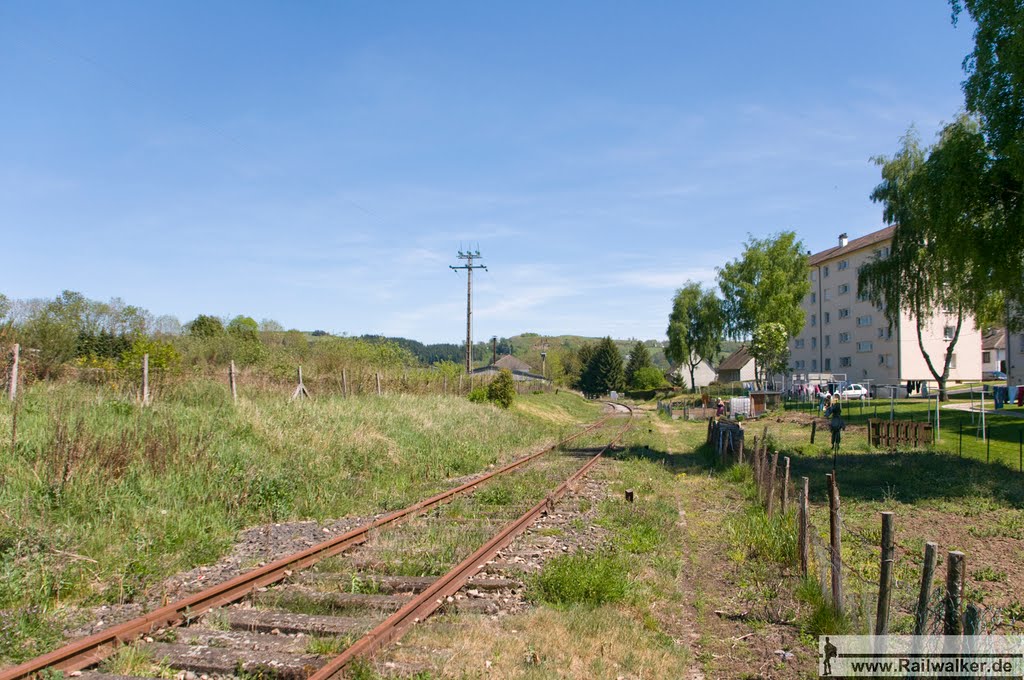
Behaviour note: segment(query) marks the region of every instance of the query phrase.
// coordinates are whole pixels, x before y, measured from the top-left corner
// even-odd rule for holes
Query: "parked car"
[[[865,399],[868,395],[868,391],[862,384],[851,384],[846,387],[840,392],[840,396],[845,399]]]
[[[983,373],[983,380],[1006,380],[1007,376],[1006,376],[1005,372],[999,371],[987,371]]]

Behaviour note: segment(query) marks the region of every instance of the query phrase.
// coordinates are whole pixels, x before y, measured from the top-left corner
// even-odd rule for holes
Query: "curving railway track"
[[[488,573],[488,562],[540,517],[548,513],[559,499],[598,462],[602,454],[619,442],[633,422],[630,407],[610,403],[612,413],[548,449],[518,459],[494,471],[272,563],[11,668],[0,671],[0,680],[16,680],[60,671],[78,674],[130,645],[165,668],[178,669],[184,678],[234,675],[323,679],[340,676],[355,659],[368,657],[400,637],[408,628],[439,610],[489,613],[493,600],[462,597],[460,590],[476,593],[521,588],[521,583]],[[584,437],[592,437],[605,427],[613,427],[606,445],[561,456],[544,456]],[[110,676],[91,671],[82,675],[98,679]],[[615,415],[628,415],[622,427]],[[462,559],[449,569],[457,551]]]

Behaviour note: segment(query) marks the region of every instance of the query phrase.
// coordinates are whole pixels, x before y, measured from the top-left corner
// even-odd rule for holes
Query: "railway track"
[[[550,511],[556,502],[625,434],[632,420],[630,408],[616,404],[606,417],[548,449],[525,456],[483,476],[375,520],[315,546],[158,609],[146,615],[92,635],[0,673],[0,680],[17,680],[55,671],[76,672],[94,666],[113,654],[136,654],[159,663],[161,670],[179,669],[183,678],[237,675],[321,679],[337,676],[356,658],[369,656],[439,609],[446,611],[491,613],[495,602],[478,594],[517,590],[523,584],[488,572],[487,563],[535,520]],[[579,455],[545,456],[550,451],[619,423],[612,415],[625,413],[630,416],[603,448],[589,450],[582,466]],[[82,677],[105,678],[104,673],[86,672]],[[471,551],[451,569],[452,561]]]

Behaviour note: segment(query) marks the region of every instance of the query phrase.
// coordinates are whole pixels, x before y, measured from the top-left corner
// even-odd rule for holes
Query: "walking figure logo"
[[[824,649],[825,655],[823,672],[823,676],[831,676],[832,672],[831,664],[831,660],[837,656],[838,652],[836,646],[831,643],[829,637],[826,637]]]

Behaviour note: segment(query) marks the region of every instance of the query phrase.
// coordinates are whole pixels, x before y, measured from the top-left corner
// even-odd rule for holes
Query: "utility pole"
[[[468,249],[464,252],[460,250],[457,255],[458,259],[467,261],[466,264],[458,266],[449,266],[453,270],[466,270],[467,274],[467,324],[466,347],[466,373],[472,372],[472,274],[474,269],[482,269],[487,271],[487,266],[480,264],[473,265],[474,259],[482,259],[482,256],[478,249],[475,252]]]

